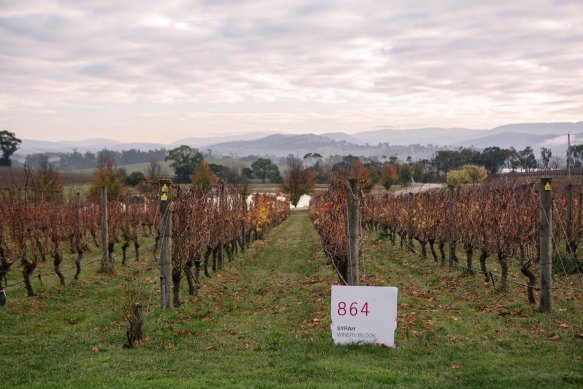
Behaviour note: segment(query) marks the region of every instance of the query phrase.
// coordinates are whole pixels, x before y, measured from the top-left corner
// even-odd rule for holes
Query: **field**
[[[126,325],[119,302],[124,300],[124,279],[136,275],[145,283],[157,277],[156,267],[132,260],[124,269],[117,263],[117,276],[96,275],[94,269],[85,269],[80,281],[64,287],[57,286],[56,277],[45,277],[38,297],[26,298],[23,290],[10,290],[8,305],[0,308],[0,387],[7,387],[175,387],[387,387],[581,387],[583,383],[582,339],[576,338],[576,327],[581,333],[581,302],[565,295],[557,295],[553,314],[541,314],[526,303],[523,290],[512,288],[504,294],[475,278],[443,268],[392,246],[375,231],[366,231],[361,275],[367,284],[399,287],[399,316],[395,350],[366,346],[337,347],[331,344],[329,306],[330,286],[339,280],[322,253],[320,239],[305,213],[297,213],[267,233],[265,241],[259,241],[210,279],[203,278],[204,286],[196,297],[186,298],[182,306],[168,313],[159,311],[157,297],[143,303],[151,308],[146,319],[146,339],[138,348],[124,349]]]

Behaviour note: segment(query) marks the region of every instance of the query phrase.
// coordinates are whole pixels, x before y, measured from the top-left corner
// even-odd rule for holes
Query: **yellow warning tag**
[[[548,181],[544,187],[544,190],[547,191],[551,191],[552,187],[551,189],[551,185]]]
[[[168,187],[165,183],[162,187],[162,192],[164,193],[168,192]]]
[[[161,201],[167,201],[168,199],[168,197],[166,193],[163,193],[161,196]]]

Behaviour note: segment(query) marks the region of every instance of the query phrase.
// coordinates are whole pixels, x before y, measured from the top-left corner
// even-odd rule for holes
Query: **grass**
[[[23,296],[22,292],[10,291],[8,304],[0,309],[0,387],[282,387],[486,387],[581,387],[583,383],[582,341],[574,336],[581,328],[581,301],[567,294],[557,296],[552,315],[544,315],[529,307],[523,291],[513,289],[503,294],[483,284],[480,278],[463,276],[391,247],[375,233],[366,233],[361,278],[365,284],[399,286],[399,314],[396,349],[385,349],[374,346],[335,346],[331,344],[329,310],[330,286],[338,280],[322,254],[319,238],[305,213],[297,213],[268,233],[265,241],[259,241],[210,279],[203,279],[204,286],[196,297],[188,297],[183,290],[184,305],[168,313],[159,312],[155,267],[132,261],[125,269],[118,265],[118,275],[110,278],[86,269],[78,283],[62,288],[46,277],[40,295],[31,299]],[[126,325],[122,312],[126,280],[150,292],[142,302],[151,307],[146,323],[146,340],[139,348],[122,349]]]

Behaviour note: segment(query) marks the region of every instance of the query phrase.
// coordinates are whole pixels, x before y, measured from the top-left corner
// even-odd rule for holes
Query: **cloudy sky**
[[[168,143],[184,137],[204,137],[277,131],[291,133],[355,132],[380,128],[461,127],[481,129],[516,122],[583,121],[583,1],[508,1],[391,1],[320,1],[310,0],[258,1],[102,0],[98,1],[32,0],[0,0],[0,128],[14,132],[23,139],[72,140],[101,137],[127,141],[151,141]]]

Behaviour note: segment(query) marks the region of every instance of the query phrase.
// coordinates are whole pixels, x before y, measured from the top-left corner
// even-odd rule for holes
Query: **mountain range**
[[[521,149],[529,145],[537,152],[540,147],[550,147],[555,154],[564,152],[567,144],[567,133],[571,134],[572,145],[583,140],[583,121],[574,123],[530,123],[510,124],[486,130],[476,130],[460,128],[427,128],[403,130],[393,129],[382,129],[351,134],[340,132],[295,135],[289,134],[259,133],[236,136],[205,138],[192,137],[167,144],[136,142],[132,143],[124,143],[108,139],[92,139],[75,142],[55,142],[24,139],[18,152],[19,156],[35,153],[46,153],[69,152],[75,149],[81,152],[89,151],[94,152],[105,148],[116,151],[132,149],[149,150],[159,148],[171,149],[183,144],[199,149],[210,150],[216,155],[239,157],[250,155],[281,157],[291,154],[303,155],[309,152],[316,152],[324,156],[353,154],[370,156],[397,155],[401,157],[410,155],[414,158],[429,158],[436,150],[446,148],[472,147],[480,149],[493,146]]]

